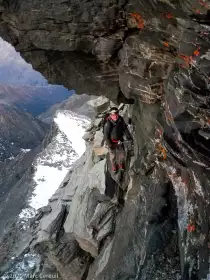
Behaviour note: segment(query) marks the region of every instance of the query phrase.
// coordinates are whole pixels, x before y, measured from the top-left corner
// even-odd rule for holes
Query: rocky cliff
[[[66,100],[60,103],[54,105],[48,110],[39,116],[39,118],[43,121],[47,123],[51,123],[55,114],[57,110],[69,110],[78,114],[86,116],[90,118],[94,117],[96,113],[93,107],[88,102],[91,100],[96,99],[96,96],[92,96],[85,94],[80,95],[74,94]]]
[[[4,160],[9,158],[11,159],[18,154],[22,150],[27,152],[41,144],[49,128],[47,124],[34,117],[25,111],[18,108],[13,105],[0,104],[0,133],[1,137],[0,138],[0,161],[4,162]]]
[[[59,222],[46,229],[48,236],[64,225],[61,232],[66,232],[61,243],[56,243],[57,255],[61,254],[61,261],[52,258],[66,279],[95,279],[99,280],[132,279],[176,279],[181,275],[181,279],[209,279],[210,206],[209,175],[209,143],[210,139],[209,120],[209,43],[210,3],[206,0],[149,0],[63,1],[59,0],[35,1],[2,0],[1,5],[0,34],[6,41],[10,42],[33,67],[45,75],[50,81],[62,84],[69,88],[75,88],[79,92],[106,96],[117,102],[128,102],[135,101],[130,114],[135,130],[135,155],[131,170],[129,187],[124,206],[117,215],[114,234],[100,251],[95,250],[100,239],[96,234],[93,250],[83,241],[87,239],[87,223],[94,215],[96,206],[94,189],[89,181],[84,186],[78,178],[78,188],[82,194],[81,199],[76,192],[69,211],[64,205],[56,208],[54,220]],[[77,176],[88,173],[89,167],[96,174],[98,163],[92,166],[87,149],[86,158],[81,159],[83,168],[75,169]],[[104,185],[103,180],[96,175],[99,188]],[[78,211],[74,210],[76,202],[80,204]],[[84,213],[83,204],[91,210]],[[106,174],[105,178],[111,184],[110,175]],[[62,236],[56,235],[54,240],[61,240]],[[77,179],[69,177],[70,182]],[[109,212],[113,214],[111,205]],[[67,261],[67,269],[63,260]]]
[[[7,160],[0,164],[0,253],[0,279],[11,278],[25,279],[32,268],[39,263],[39,257],[35,254],[29,253],[29,244],[32,239],[30,227],[30,220],[37,214],[37,209],[47,204],[49,199],[54,202],[54,198],[50,199],[53,194],[63,180],[69,169],[72,165],[85,151],[85,142],[82,138],[85,130],[89,123],[89,118],[83,115],[79,115],[70,111],[64,110],[60,110],[54,116],[50,129],[41,145],[30,151],[23,152],[13,159]],[[49,208],[50,207],[44,207],[46,214]],[[70,133],[73,129],[74,133]]]

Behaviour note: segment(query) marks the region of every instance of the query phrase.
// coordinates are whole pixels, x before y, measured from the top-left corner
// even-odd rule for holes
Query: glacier
[[[84,153],[86,148],[84,139],[82,138],[86,129],[90,122],[90,119],[84,116],[79,115],[70,111],[65,110],[63,111],[58,111],[54,118],[54,122],[58,128],[58,132],[57,134],[43,151],[38,155],[33,164],[35,171],[33,179],[34,189],[32,196],[29,200],[27,208],[22,210],[18,217],[21,219],[29,219],[33,217],[38,209],[48,204],[48,200],[54,193],[63,180],[72,164]]]
[[[48,199],[51,197],[65,177],[73,163],[82,156],[86,149],[85,142],[82,138],[88,125],[91,123],[89,118],[67,110],[57,112],[54,118],[54,125],[56,125],[57,131],[56,135],[53,136],[50,142],[47,146],[36,158],[33,163],[35,170],[34,175],[32,180],[34,187],[33,193],[28,202],[28,206],[21,211],[17,223],[21,225],[24,230],[28,229],[30,225],[30,221],[36,214],[38,209],[48,204]],[[15,255],[11,258],[12,264],[11,268],[0,278],[1,280],[10,279],[11,275],[15,275],[15,279],[22,280],[26,279],[30,274],[32,268],[32,270],[37,266],[39,266],[40,261],[40,257],[33,253],[25,253],[20,261],[17,260]]]

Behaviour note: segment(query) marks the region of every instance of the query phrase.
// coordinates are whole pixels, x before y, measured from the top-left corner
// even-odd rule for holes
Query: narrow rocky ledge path
[[[147,179],[142,186],[138,184],[134,165],[136,150],[130,158],[128,153],[126,168],[122,181],[110,172],[109,156],[106,148],[103,144],[102,120],[112,102],[105,98],[97,98],[95,104],[98,114],[84,136],[87,146],[86,152],[74,165],[58,189],[49,201],[49,205],[40,209],[32,225],[34,237],[31,247],[56,268],[63,279],[107,279],[118,279],[118,274],[122,272],[123,267],[113,263],[125,260],[131,269],[129,261],[136,259],[135,254],[141,254],[143,263],[133,263],[133,273],[140,276],[140,270],[149,255],[153,253],[156,259],[146,267],[145,275],[160,275],[158,271],[149,271],[149,267],[155,266],[157,261],[163,263],[166,258],[168,263],[165,272],[166,278],[169,272],[175,278],[180,274],[177,238],[177,210],[176,201],[172,186],[166,179],[162,186],[158,183],[163,181],[162,174],[155,178],[157,181],[156,186],[150,185]],[[133,105],[126,105],[120,104],[121,113],[127,122],[132,114]],[[169,249],[160,260],[156,255],[158,249],[165,247]],[[136,242],[142,242],[139,248],[132,237],[133,231],[140,232]],[[156,153],[156,158],[161,160],[161,153]],[[134,127],[130,125],[129,130],[134,134]],[[135,246],[135,251],[129,251],[130,246]],[[146,174],[151,167],[141,171]],[[142,199],[148,200],[148,205],[144,203]],[[130,275],[131,271],[127,270],[126,274]],[[173,272],[169,271],[173,265]],[[121,259],[117,259],[118,253]]]

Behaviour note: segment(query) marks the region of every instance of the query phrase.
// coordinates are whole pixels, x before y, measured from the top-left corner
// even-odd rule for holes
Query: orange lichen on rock
[[[192,56],[182,55],[184,54],[179,54],[179,55],[178,57],[182,59],[182,61],[183,59],[185,63],[184,64],[180,64],[180,66],[184,68],[188,68],[193,61],[193,56],[198,56],[200,55],[200,51],[201,47],[199,47],[194,51]]]
[[[202,0],[197,1],[199,2],[199,4],[208,9],[210,8],[210,5],[204,1]]]
[[[188,56],[180,54],[179,57],[180,58],[184,60],[185,64],[183,65],[182,63],[181,66],[188,68],[192,62],[193,59],[192,56]]]
[[[144,27],[144,20],[140,14],[134,13],[129,14],[134,18],[137,24],[137,26],[139,29],[143,29]]]
[[[166,16],[166,18],[170,19],[174,18],[172,14],[170,13],[168,13],[164,16]]]
[[[196,14],[201,14],[201,11],[198,9],[194,9]]]
[[[158,143],[157,149],[161,154],[164,160],[168,159],[167,158],[167,155],[166,150],[162,145],[161,143]]]
[[[166,108],[165,115],[166,119],[170,121],[173,121],[174,120],[172,115],[169,109],[170,108]]]
[[[187,227],[187,231],[190,232],[194,232],[195,230],[195,225],[193,224],[188,224]]]
[[[200,47],[193,52],[193,53],[195,56],[199,56],[200,54]]]
[[[169,43],[167,42],[163,42],[163,45],[167,47],[169,47]]]

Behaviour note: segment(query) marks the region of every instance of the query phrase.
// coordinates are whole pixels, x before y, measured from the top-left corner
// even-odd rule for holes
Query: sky
[[[16,51],[10,44],[6,42],[1,38],[0,39],[0,84],[5,84],[28,85],[47,85],[48,83],[46,79],[38,72],[34,70],[30,64],[26,63],[24,59]]]

